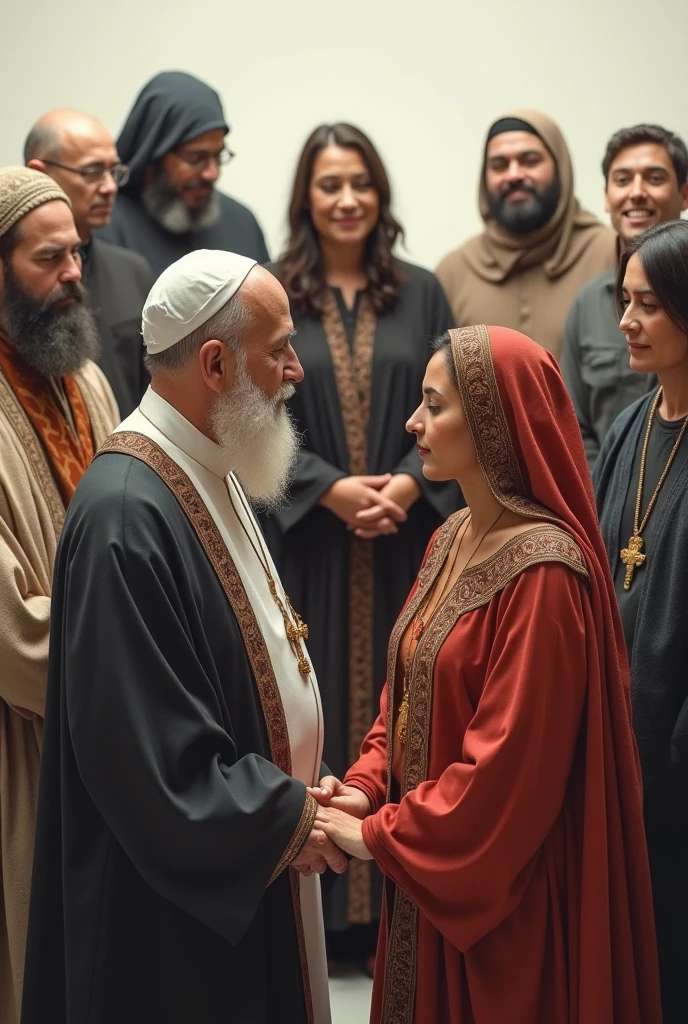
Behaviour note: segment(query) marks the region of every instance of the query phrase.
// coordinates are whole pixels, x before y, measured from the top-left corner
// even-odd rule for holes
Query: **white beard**
[[[240,365],[233,385],[228,393],[218,396],[210,413],[209,424],[214,440],[228,453],[233,468],[250,498],[262,510],[270,512],[279,508],[286,494],[293,472],[300,443],[300,439],[284,402],[294,393],[293,385],[282,385],[270,400],[251,379],[245,365]]]

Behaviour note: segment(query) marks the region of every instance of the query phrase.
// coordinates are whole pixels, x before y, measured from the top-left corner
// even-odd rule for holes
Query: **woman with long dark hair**
[[[306,375],[289,407],[305,440],[287,507],[270,518],[267,529],[286,589],[310,630],[308,645],[322,692],[325,722],[325,762],[339,774],[353,761],[372,722],[384,679],[387,638],[434,529],[461,502],[457,486],[429,484],[422,476],[422,464],[404,426],[421,384],[431,339],[451,326],[451,314],[439,283],[431,272],[396,259],[393,248],[404,232],[392,212],[390,183],[381,160],[371,141],[353,125],[320,125],[308,139],[299,158],[289,210],[289,242],[279,262],[271,268],[288,293],[297,334],[294,343]],[[332,936],[354,924],[370,926],[379,916],[380,894],[367,865],[358,864],[326,894],[326,922],[335,959],[341,947]],[[362,957],[374,948],[374,927],[350,932]]]
[[[449,332],[428,364],[421,404],[409,419],[429,480],[458,480],[468,505],[437,530],[406,605],[390,636],[387,685],[377,720],[343,783],[329,776],[310,792],[322,804],[315,822],[346,852],[357,858],[375,858],[387,880],[371,1013],[372,1024],[661,1024],[660,999],[649,868],[643,833],[641,779],[631,727],[628,665],[611,576],[597,518],[581,435],[560,371],[552,355],[523,335],[502,327],[471,327]]]
[[[621,329],[627,338],[631,367],[641,373],[657,375],[659,385],[618,416],[600,452],[594,476],[601,526],[611,566],[630,660],[634,727],[643,775],[645,820],[653,886],[665,1024],[683,1024],[688,1018],[686,971],[688,964],[688,436],[688,262],[688,222],[672,221],[657,225],[635,239],[620,259],[616,287]]]

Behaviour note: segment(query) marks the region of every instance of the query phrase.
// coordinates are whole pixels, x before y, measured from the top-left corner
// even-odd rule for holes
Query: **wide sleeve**
[[[384,685],[380,702],[380,712],[362,744],[359,758],[346,774],[344,783],[360,789],[368,798],[372,813],[376,812],[386,801],[388,769],[387,719],[388,684]]]
[[[130,860],[154,890],[234,944],[240,941],[255,915],[267,886],[298,852],[309,833],[318,807],[300,782],[288,776],[263,755],[241,748],[242,737],[234,734],[221,694],[234,686],[251,702],[254,690],[240,633],[228,607],[226,645],[237,645],[228,654],[227,680],[212,679],[216,668],[204,634],[204,617],[198,607],[199,595],[185,586],[196,566],[184,556],[179,523],[166,524],[164,511],[124,503],[122,509],[91,508],[82,535],[73,538],[60,590],[64,604],[60,621],[62,672],[69,732],[79,773],[89,795]]]
[[[44,716],[44,711],[50,624],[50,597],[43,594],[30,560],[12,528],[12,513],[4,488],[0,486],[0,698],[23,717]],[[27,498],[30,493],[27,482]],[[6,451],[4,458],[11,457]]]
[[[397,804],[389,804],[363,822],[363,839],[384,872],[401,888],[451,943],[463,952],[502,922],[518,905],[544,841],[562,809],[580,731],[586,691],[586,650],[583,602],[589,599],[574,573],[559,563],[546,563],[526,570],[499,595],[494,637],[487,662],[483,690],[464,737],[460,760],[450,765],[435,779],[421,783]],[[441,701],[441,686],[454,687],[454,672],[445,668],[445,679],[434,677],[434,702]],[[436,707],[433,718],[436,728],[453,728]]]
[[[566,321],[561,366],[563,377],[573,403],[579,425],[583,438],[586,455],[591,474],[600,450],[600,444],[591,415],[590,404],[590,390],[582,375],[582,356],[580,344],[580,315],[582,303],[580,293],[573,302]]]

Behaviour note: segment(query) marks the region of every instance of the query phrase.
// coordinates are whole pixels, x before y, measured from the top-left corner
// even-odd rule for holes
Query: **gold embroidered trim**
[[[110,435],[96,454],[96,458],[111,452],[124,454],[139,459],[157,474],[175,496],[196,534],[224,590],[238,623],[255,680],[264,716],[272,760],[286,774],[291,775],[291,752],[284,709],[265,641],[238,572],[216,525],[190,478],[158,444],[139,432],[127,431]],[[293,907],[300,957],[308,1024],[313,1024],[313,1007],[301,912],[299,878],[291,886]]]
[[[332,361],[347,450],[349,475],[365,475],[368,471],[368,434],[372,380],[372,369],[376,316],[367,293],[361,295],[352,352],[333,291],[328,290],[324,301],[322,322]],[[373,668],[374,570],[372,543],[352,536],[350,541],[349,592],[349,764],[358,760],[360,748],[374,718],[373,695],[374,689]],[[369,923],[372,917],[369,863],[354,861],[348,873],[348,916],[351,923]]]
[[[294,832],[282,856],[269,880],[268,885],[272,883],[299,853],[310,833],[317,814],[318,805],[313,797],[308,793],[301,816]]]
[[[449,331],[460,394],[482,471],[494,496],[506,507],[525,517],[559,522],[551,511],[526,497],[526,486],[511,438],[499,391],[493,364],[488,327],[479,325]]]
[[[32,468],[50,512],[56,538],[59,538],[65,518],[65,507],[63,503],[43,447],[27,416],[3,373],[0,370],[0,408],[4,413],[11,427],[15,432]]]
[[[409,686],[407,741],[404,753],[401,790],[402,797],[427,779],[429,759],[434,669],[439,652],[461,615],[485,605],[510,582],[532,565],[552,561],[562,562],[587,580],[588,572],[580,547],[565,531],[554,525],[540,525],[512,538],[488,559],[461,575],[427,628],[418,645]],[[397,887],[390,926],[383,1005],[382,1024],[413,1024],[416,975],[418,907]],[[468,511],[464,510],[451,517],[441,529],[419,578],[418,589],[394,628],[390,642],[389,660],[388,747],[388,795],[391,789],[391,753],[393,746],[394,683],[399,643],[417,609],[444,566],[447,554]]]

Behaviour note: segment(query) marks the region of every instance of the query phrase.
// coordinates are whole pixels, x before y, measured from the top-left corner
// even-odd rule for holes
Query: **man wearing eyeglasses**
[[[82,243],[83,257],[83,282],[87,288],[90,305],[96,317],[100,342],[99,364],[113,389],[122,415],[127,416],[138,404],[147,386],[148,377],[143,364],[144,351],[140,333],[141,311],[153,281],[153,274],[147,261],[138,254],[104,241],[94,235],[94,231],[109,224],[119,187],[127,181],[128,169],[120,161],[111,135],[98,121],[86,114],[69,110],[56,110],[40,118],[30,131],[25,144],[24,159],[27,166],[47,174],[57,182],[70,198],[76,228]]]
[[[229,131],[218,94],[195,77],[181,72],[164,72],[154,77],[141,91],[117,140],[118,155],[128,165],[129,177],[120,187],[120,194],[108,227],[103,230],[101,237],[142,254],[157,275],[190,251],[198,249],[219,249],[235,252],[265,264],[269,257],[261,229],[251,210],[215,188],[222,167],[235,155],[224,144]]]

